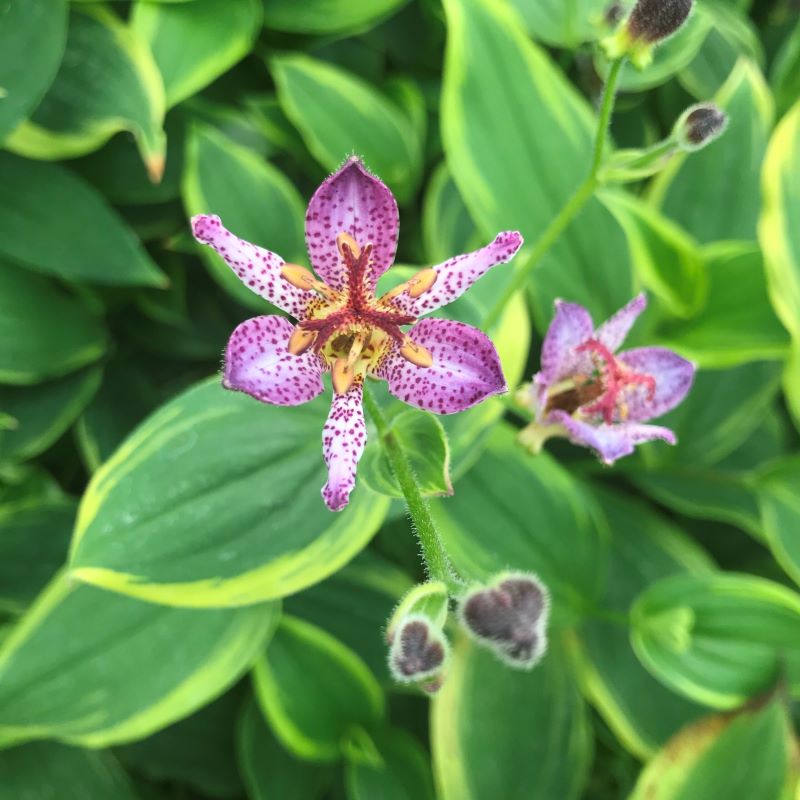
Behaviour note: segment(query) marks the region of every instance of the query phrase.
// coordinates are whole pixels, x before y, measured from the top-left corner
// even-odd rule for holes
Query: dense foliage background
[[[325,474],[318,444],[328,398],[297,408],[268,407],[222,389],[216,374],[227,337],[239,321],[266,310],[188,230],[189,215],[215,212],[237,234],[304,264],[303,212],[314,187],[350,153],[357,153],[394,190],[401,207],[400,262],[418,268],[488,241],[497,231],[518,228],[532,244],[587,172],[604,63],[595,42],[607,34],[604,0],[141,0],[105,3],[58,0],[0,0],[0,732],[1,800],[185,800],[189,798],[441,798],[448,800],[791,797],[799,766],[791,698],[800,694],[800,30],[793,0],[699,0],[689,21],[642,73],[626,67],[611,134],[617,147],[642,147],[661,139],[691,102],[714,99],[731,117],[726,134],[700,153],[674,156],[653,179],[602,188],[542,261],[493,334],[512,390],[531,377],[556,296],[585,304],[599,323],[644,287],[652,301],[629,341],[669,345],[701,366],[689,399],[666,420],[679,435],[679,446],[648,445],[610,470],[564,440],[531,457],[514,441],[521,413],[504,397],[438,424],[415,410],[395,422],[430,493],[456,492],[432,502],[448,549],[461,574],[477,581],[508,567],[535,571],[553,591],[549,654],[533,672],[512,671],[451,629],[454,653],[445,687],[433,698],[391,685],[381,630],[401,594],[422,576],[414,538],[374,434],[349,508],[331,515],[318,496]],[[479,326],[514,267],[499,267],[447,313]],[[378,385],[389,415],[400,411]]]

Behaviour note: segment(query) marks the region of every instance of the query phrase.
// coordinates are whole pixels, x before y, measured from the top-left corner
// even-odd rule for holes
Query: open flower
[[[224,385],[274,405],[297,405],[311,400],[323,391],[322,373],[331,371],[334,394],[330,413],[322,434],[323,454],[330,474],[321,494],[331,510],[343,509],[355,484],[356,467],[367,440],[362,404],[363,381],[367,373],[386,380],[391,394],[418,408],[441,414],[459,412],[507,388],[495,348],[485,334],[464,323],[439,319],[417,321],[419,317],[456,299],[491,267],[508,261],[523,243],[518,232],[501,233],[486,247],[423,270],[379,298],[374,295],[377,281],[394,261],[399,223],[396,201],[389,189],[353,156],[316,190],[306,213],[306,242],[316,276],[303,267],[285,262],[280,256],[238,238],[223,227],[218,217],[201,215],[192,218],[194,237],[217,250],[246,286],[299,321],[296,326],[283,316],[259,316],[241,323],[232,334],[225,353]]]
[[[657,439],[676,444],[675,434],[666,427],[642,424],[671,410],[684,399],[693,381],[695,366],[669,349],[648,346],[616,353],[636,319],[646,306],[646,297],[641,293],[595,331],[589,312],[580,305],[556,300],[554,318],[547,332],[541,354],[541,370],[535,376],[526,401],[535,411],[536,421],[522,432],[521,441],[537,453],[546,438],[566,435],[572,442],[592,448],[604,463],[610,464],[621,457],[631,454],[638,443]]]

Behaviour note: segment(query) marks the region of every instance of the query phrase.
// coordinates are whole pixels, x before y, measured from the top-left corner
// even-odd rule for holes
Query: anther
[[[413,364],[420,367],[427,368],[433,364],[433,358],[431,353],[425,348],[409,339],[407,337],[400,349],[400,355]]]
[[[355,373],[352,367],[347,362],[345,358],[339,357],[334,363],[332,370],[332,379],[334,391],[339,395],[343,395],[352,387],[355,377]]]
[[[306,330],[299,326],[297,326],[290,337],[288,345],[288,352],[293,355],[300,355],[310,348],[317,337],[317,332]]]
[[[367,340],[366,336],[362,333],[355,333],[346,361],[348,367],[352,367],[361,355]]]
[[[307,268],[295,264],[285,263],[281,269],[281,276],[291,284],[297,288],[310,291],[313,290],[318,282],[315,276]]]
[[[337,247],[342,257],[345,257],[344,249],[344,245],[347,245],[354,258],[358,259],[361,253],[361,249],[353,237],[349,234],[345,232],[339,232],[336,238]]]
[[[437,280],[438,274],[434,268],[426,268],[415,274],[407,283],[409,296],[412,298],[417,298],[432,287]]]

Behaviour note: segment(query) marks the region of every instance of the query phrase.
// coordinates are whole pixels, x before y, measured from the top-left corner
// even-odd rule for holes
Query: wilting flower
[[[391,191],[354,156],[316,190],[306,213],[306,242],[315,274],[300,266],[286,263],[280,256],[240,239],[224,228],[217,216],[200,215],[192,218],[194,237],[215,249],[249,288],[299,321],[296,326],[282,316],[259,316],[243,322],[232,334],[225,353],[224,385],[274,405],[297,405],[311,400],[323,392],[322,373],[331,371],[334,391],[332,407],[323,431],[323,454],[330,474],[321,494],[330,509],[343,509],[355,484],[356,467],[366,444],[366,427],[361,403],[364,377],[367,373],[386,380],[391,394],[416,407],[441,414],[459,412],[506,388],[498,356],[490,340],[480,331],[463,323],[439,319],[417,321],[419,317],[456,299],[491,267],[508,261],[523,243],[519,232],[503,232],[487,247],[423,270],[379,298],[374,295],[378,278],[393,264],[399,224],[397,206]]]
[[[693,381],[695,365],[671,351],[658,347],[643,347],[617,353],[633,323],[646,306],[646,296],[640,294],[596,330],[588,311],[580,305],[557,300],[555,316],[547,332],[541,354],[541,370],[535,375],[527,401],[535,411],[536,421],[522,432],[521,440],[536,452],[550,436],[568,436],[574,443],[593,448],[605,463],[610,464],[620,457],[631,454],[638,443],[659,439],[675,445],[675,434],[666,427],[642,424],[671,410],[684,399]]]

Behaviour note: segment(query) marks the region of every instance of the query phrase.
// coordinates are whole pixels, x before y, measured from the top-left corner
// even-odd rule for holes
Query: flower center
[[[599,414],[607,424],[628,419],[629,410],[626,398],[643,387],[647,391],[648,399],[652,400],[656,389],[656,381],[652,376],[637,372],[620,361],[599,341],[591,338],[575,349],[577,353],[589,353],[594,365],[594,372],[590,375],[578,374],[552,387],[549,393],[545,413],[557,409],[573,414],[578,411],[585,415]]]
[[[342,232],[336,238],[337,247],[347,278],[345,285],[337,290],[320,281],[308,270],[297,265],[285,264],[280,274],[293,285],[317,294],[309,303],[305,319],[301,320],[290,338],[288,349],[291,354],[299,355],[311,348],[325,360],[332,370],[334,389],[341,394],[349,389],[357,377],[374,368],[394,343],[403,357],[420,367],[430,367],[433,359],[428,351],[411,340],[401,327],[415,323],[416,317],[395,304],[395,299],[405,292],[415,298],[433,285],[437,275],[433,269],[423,270],[411,279],[380,298],[374,296],[370,270],[373,247],[369,242],[362,248],[349,234]]]

